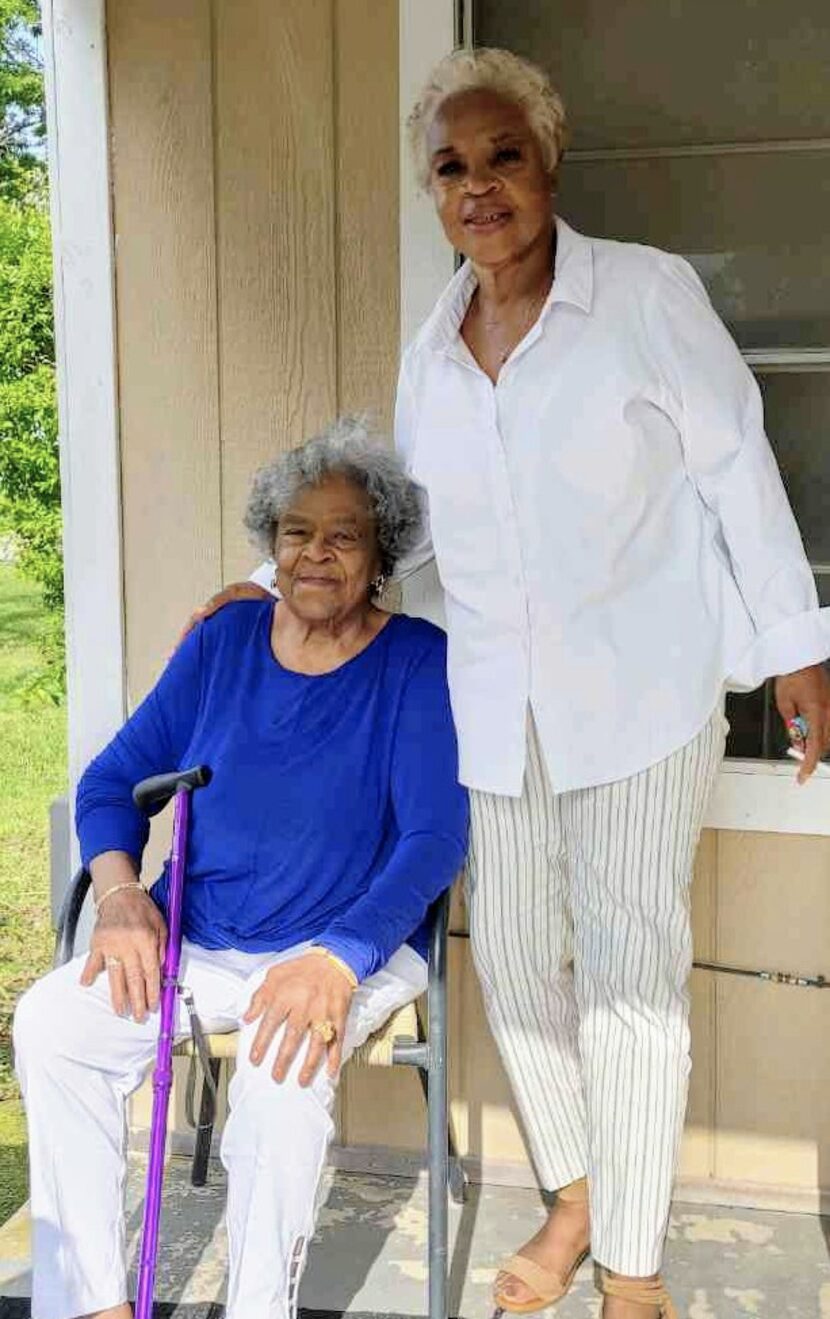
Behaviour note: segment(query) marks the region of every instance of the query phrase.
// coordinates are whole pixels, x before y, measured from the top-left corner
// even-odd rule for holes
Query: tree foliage
[[[0,525],[13,536],[19,549],[21,568],[41,583],[47,604],[54,608],[62,602],[60,487],[55,389],[54,346],[51,294],[51,254],[48,218],[43,206],[0,200]]]
[[[43,82],[38,43],[38,7],[34,0],[0,0],[0,531],[11,536],[18,551],[21,568],[41,584],[47,605],[58,609],[62,603],[61,517],[55,386],[51,244],[42,153],[43,137]]]
[[[43,190],[44,173],[43,154],[45,135],[43,72],[39,45],[40,23],[39,7],[35,0],[0,0],[0,198],[25,200]]]

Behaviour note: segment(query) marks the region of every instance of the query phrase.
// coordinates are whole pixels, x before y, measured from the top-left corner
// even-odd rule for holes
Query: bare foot
[[[546,1222],[537,1234],[520,1248],[517,1253],[551,1272],[564,1281],[572,1271],[578,1258],[588,1250],[590,1240],[589,1211],[587,1202],[577,1203],[557,1199],[549,1214]],[[495,1293],[519,1305],[531,1301],[535,1294],[532,1288],[503,1270],[496,1279]]]

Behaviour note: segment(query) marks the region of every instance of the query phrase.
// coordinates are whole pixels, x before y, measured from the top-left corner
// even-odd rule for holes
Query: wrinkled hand
[[[283,1082],[306,1035],[310,1038],[299,1078],[300,1086],[310,1085],[326,1052],[328,1056],[328,1073],[335,1078],[341,1065],[343,1038],[353,990],[346,976],[325,958],[316,954],[304,954],[271,968],[261,986],[254,994],[243,1020],[248,1023],[261,1019],[250,1054],[251,1062],[259,1066],[276,1033],[284,1023],[285,1029],[272,1071],[275,1081]],[[314,1022],[331,1021],[337,1034],[328,1046],[311,1028]]]
[[[160,988],[160,968],[164,958],[167,935],[166,923],[155,903],[141,892],[125,890],[112,896],[102,908],[92,935],[89,954],[81,976],[81,984],[89,988],[103,971],[107,970],[112,1007],[118,1015],[131,1015],[138,1022],[144,1021],[148,1010],[153,1011],[158,1007]],[[117,959],[116,963],[108,963],[108,959]]]
[[[803,784],[812,775],[819,761],[830,749],[830,677],[823,665],[813,665],[790,674],[778,677],[775,681],[776,703],[781,716],[787,724],[798,715],[802,716],[808,724],[808,735],[805,744],[794,743],[797,749],[804,751],[804,759],[801,763],[797,777],[798,783]]]
[[[177,647],[182,642],[197,624],[217,612],[227,604],[246,599],[258,600],[274,598],[268,590],[251,581],[245,581],[229,585],[213,596],[190,616],[178,638]]]

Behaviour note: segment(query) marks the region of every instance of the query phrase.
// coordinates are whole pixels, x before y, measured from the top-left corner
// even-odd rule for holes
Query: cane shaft
[[[160,999],[160,1028],[155,1069],[153,1075],[153,1099],[143,1227],[138,1269],[135,1319],[152,1319],[153,1296],[158,1245],[169,1099],[172,1083],[177,991],[181,949],[181,916],[189,816],[189,790],[183,789],[176,792],[175,801],[167,917],[168,932],[165,956],[161,974],[162,984]]]

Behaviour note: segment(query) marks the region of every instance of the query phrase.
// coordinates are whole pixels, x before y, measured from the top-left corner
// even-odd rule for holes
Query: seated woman
[[[241,1032],[221,1155],[228,1173],[229,1319],[288,1319],[314,1224],[315,1200],[332,1124],[330,1113],[341,1064],[391,1013],[425,989],[425,920],[430,904],[452,881],[465,857],[468,801],[457,781],[457,753],[445,676],[445,637],[434,625],[378,608],[383,580],[421,532],[418,496],[392,453],[374,445],[358,422],[346,420],[258,473],[245,520],[259,547],[275,557],[278,599],[236,602],[194,629],[179,647],[156,687],[82,777],[77,796],[77,824],[83,859],[93,878],[98,915],[89,954],[45,976],[22,997],[15,1020],[16,1058],[29,1121],[34,1274],[32,1314],[38,1319],[128,1315],[123,1208],[125,1103],[155,1056],[160,965],[165,939],[166,872],[148,893],[137,881],[149,827],[130,799],[133,783],[151,774],[202,761],[214,770],[211,784],[194,796],[184,907],[182,981],[192,991],[205,1028]]]

